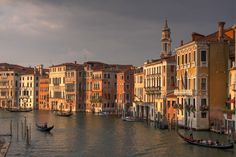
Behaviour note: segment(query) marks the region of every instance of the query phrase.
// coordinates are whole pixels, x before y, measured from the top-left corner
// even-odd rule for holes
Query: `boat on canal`
[[[122,117],[123,122],[124,121],[131,122],[137,122],[138,121],[135,117],[129,116],[125,116],[127,117]]]
[[[56,114],[57,116],[68,117],[72,116],[74,114],[72,112],[60,111],[56,112]]]
[[[54,127],[54,125],[53,125],[49,127],[46,125],[40,125],[36,123],[36,126],[39,131],[46,132],[50,132]]]
[[[234,148],[234,144],[232,143],[220,143],[217,141],[215,142],[207,140],[197,140],[192,138],[194,137],[188,136],[190,137],[185,136],[178,132],[177,132],[180,137],[186,142],[193,145],[205,147],[211,148],[224,149],[229,149]]]
[[[7,108],[6,110],[10,112],[30,112],[33,110],[30,108]]]

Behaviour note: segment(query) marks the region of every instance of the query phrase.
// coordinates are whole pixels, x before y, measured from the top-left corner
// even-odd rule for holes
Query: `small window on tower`
[[[164,43],[164,51],[167,51],[167,43]]]

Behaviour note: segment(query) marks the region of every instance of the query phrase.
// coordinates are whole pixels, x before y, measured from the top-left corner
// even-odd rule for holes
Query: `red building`
[[[38,100],[39,108],[37,109],[42,110],[50,110],[49,101],[49,79],[48,75],[46,76],[44,76],[39,79],[39,93]]]
[[[132,104],[134,99],[134,67],[131,66],[124,69],[117,73],[117,106],[120,114],[123,109],[127,112],[129,108]]]

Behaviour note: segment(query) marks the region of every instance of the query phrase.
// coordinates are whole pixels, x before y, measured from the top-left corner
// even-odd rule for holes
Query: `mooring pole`
[[[17,142],[18,140],[18,135],[19,129],[18,120],[17,122]]]
[[[10,122],[10,135],[12,138],[12,119]]]
[[[21,119],[21,129],[22,141],[24,138],[24,134],[23,125],[23,121]]]

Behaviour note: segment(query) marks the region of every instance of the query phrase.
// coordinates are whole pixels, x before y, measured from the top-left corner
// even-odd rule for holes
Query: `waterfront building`
[[[93,112],[94,110],[94,105],[92,105],[92,99],[93,95],[92,90],[93,74],[93,71],[96,69],[102,69],[106,66],[108,66],[105,64],[100,62],[96,62],[90,61],[88,62],[86,62],[83,64],[84,68],[84,73],[85,81],[84,92],[85,96],[83,97],[85,97],[84,104],[82,104],[84,109],[84,111],[89,112]]]
[[[170,126],[174,127],[177,121],[176,106],[177,99],[176,94],[175,96],[173,91],[172,93],[168,93],[166,97],[166,112],[165,110],[166,114],[165,115],[168,123],[169,125]]]
[[[93,71],[92,82],[92,98],[91,96],[92,111],[96,113],[103,112],[107,112],[112,113],[110,112],[115,112],[115,108],[116,90],[116,72],[110,69],[97,69]]]
[[[134,71],[134,94],[133,111],[133,115],[134,117],[143,119],[144,117],[145,112],[144,111],[144,104],[143,106],[145,94],[144,85],[144,78],[143,67],[136,67]]]
[[[40,76],[39,69],[35,68],[28,68],[24,71],[21,73],[20,78],[19,98],[19,104],[21,108],[25,108],[38,109],[38,97],[39,93],[38,89],[39,85],[39,78]]]
[[[229,57],[229,64],[228,64],[230,67],[228,74],[229,74],[228,87],[228,99],[226,102],[224,117],[224,126],[226,133],[229,133],[231,130],[231,133],[235,133],[236,127],[236,107],[235,103],[236,95],[236,44],[235,46],[236,40],[236,24],[232,27],[234,31],[228,32],[229,33],[233,33],[229,35],[232,36],[234,35],[234,42],[232,42],[231,47],[232,45]],[[234,53],[231,53],[232,52]]]
[[[19,84],[19,73],[13,69],[8,71],[8,69],[1,69],[0,74],[0,108],[7,108],[18,107],[18,102],[19,94],[18,96]]]
[[[157,59],[145,62],[143,67],[144,71],[144,85],[145,93],[144,101],[148,103],[148,104],[152,106],[154,105],[154,109],[151,113],[155,115],[155,118],[159,120],[163,120],[164,117],[165,119],[166,109],[166,98],[167,94],[173,92],[175,85],[176,64],[175,57],[171,52],[171,44],[170,29],[168,26],[167,21],[166,19],[164,26],[162,30],[162,39],[161,37],[162,50],[160,54],[160,59]]]
[[[180,46],[176,48],[177,68],[177,89],[173,92],[177,97],[178,110],[177,111],[178,121],[180,125],[191,127],[195,129],[209,129],[211,123],[212,125],[214,121],[223,121],[223,112],[222,112],[225,101],[227,97],[227,87],[226,85],[227,81],[228,59],[230,51],[230,46],[229,41],[233,39],[229,36],[229,32],[233,29],[224,29],[224,22],[219,22],[218,31],[209,35],[205,36],[197,33],[192,33],[192,41],[184,44],[182,41]]]
[[[83,70],[83,66],[76,63],[73,66],[73,67],[67,69],[65,75],[65,95],[66,103],[64,109],[67,110],[74,111],[78,111],[80,107],[81,110],[81,104],[83,104],[84,94],[83,96],[84,92],[82,91],[84,83],[84,80],[82,76]]]
[[[75,77],[77,76],[76,71],[78,64],[76,63],[62,63],[64,64],[54,65],[50,67],[49,68],[49,101],[50,109],[53,110],[60,110],[67,111],[71,110],[75,111],[77,107],[75,107],[76,105],[76,100],[75,102],[76,96],[75,97],[76,89],[76,84],[77,80]],[[71,92],[74,94],[74,96],[70,96]],[[66,83],[66,79],[67,77],[67,81]]]
[[[122,109],[124,112],[125,113],[129,112],[129,110],[132,105],[134,98],[134,67],[131,66],[126,69],[122,70],[118,72],[117,73],[117,99],[116,97],[117,103],[117,109],[120,114],[120,112]]]
[[[39,78],[39,94],[38,98],[39,102],[38,105],[39,103],[39,108],[37,109],[42,110],[50,110],[49,101],[49,77],[47,76],[43,76]]]

